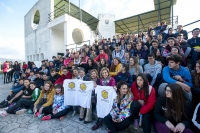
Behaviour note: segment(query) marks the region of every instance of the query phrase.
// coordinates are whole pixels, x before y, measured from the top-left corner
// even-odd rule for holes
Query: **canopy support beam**
[[[121,30],[123,30],[126,34],[126,31],[122,28],[121,27],[122,26],[119,26],[119,25],[115,23],[115,25],[116,25],[120,27]]]
[[[143,29],[145,29],[142,21],[140,16],[139,14],[140,21],[143,27]]]
[[[173,17],[174,15],[174,11],[173,6],[174,8],[173,4],[173,0],[171,0],[171,4],[172,12],[172,27],[173,29],[174,23]]]
[[[138,35],[140,30],[140,25],[139,18],[140,18],[138,14]]]
[[[128,30],[130,33],[130,30],[129,29],[123,21],[122,19],[122,22]]]
[[[161,20],[160,11],[160,0],[158,0],[158,22],[162,21]]]

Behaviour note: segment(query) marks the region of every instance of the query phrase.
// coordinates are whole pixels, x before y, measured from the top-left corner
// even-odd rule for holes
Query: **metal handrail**
[[[97,28],[96,30],[92,32],[95,34],[96,38],[101,39],[102,39],[102,36],[98,30]]]
[[[75,44],[75,48],[68,48],[71,49],[76,49],[77,52],[77,48],[81,48],[83,46],[76,46],[79,44],[83,44],[84,42],[88,42],[90,47],[90,40],[86,40],[86,41],[79,42],[71,44],[64,45],[67,46],[65,47],[70,46]]]

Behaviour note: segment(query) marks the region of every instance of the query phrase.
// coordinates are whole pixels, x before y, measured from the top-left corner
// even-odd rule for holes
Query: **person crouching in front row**
[[[119,81],[117,85],[117,91],[116,89],[117,95],[117,97],[113,104],[113,106],[110,112],[111,113],[104,117],[104,121],[106,125],[110,131],[108,132],[117,133],[119,132],[117,131],[121,131],[129,127],[132,122],[131,111],[130,106],[131,108],[131,103],[133,99],[132,95],[130,91],[126,82],[124,81]]]
[[[42,121],[54,119],[52,118],[60,118],[61,121],[64,117],[69,111],[69,106],[65,106],[64,103],[64,89],[62,85],[60,84],[59,84],[55,86],[55,90],[56,92],[54,96],[54,98],[53,105],[51,106],[46,107],[43,111],[44,114],[48,114],[42,118]]]
[[[31,110],[33,111],[35,116],[41,118],[43,117],[45,111],[48,107],[52,105],[54,98],[55,90],[51,82],[49,81],[47,81],[46,83],[45,81],[44,88],[41,90],[40,95],[36,102],[31,106]]]

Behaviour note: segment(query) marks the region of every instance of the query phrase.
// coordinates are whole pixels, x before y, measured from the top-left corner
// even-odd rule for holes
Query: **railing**
[[[86,40],[88,41],[79,42],[71,44],[64,45],[66,46],[66,49],[70,49],[68,50],[75,49],[76,51],[81,50],[79,49],[83,47],[83,45],[87,44],[89,47],[90,45],[90,40]]]
[[[92,32],[94,33],[97,40],[100,39],[102,39],[102,36],[98,30],[97,28],[95,31]]]
[[[160,22],[165,22],[168,24],[166,25],[171,25],[178,24],[178,16],[173,16],[173,17],[161,19],[163,20]],[[150,26],[155,27],[157,25],[158,21],[158,20],[150,22],[149,23],[144,25],[140,25],[141,28],[141,26],[143,27],[140,29],[138,30],[145,31],[143,32],[147,31],[148,27]],[[139,31],[137,30],[133,31],[132,32],[132,33],[136,33]]]

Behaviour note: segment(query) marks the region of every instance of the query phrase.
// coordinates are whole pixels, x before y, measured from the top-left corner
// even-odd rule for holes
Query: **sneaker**
[[[134,129],[138,129],[139,128],[138,119],[134,119],[134,121],[133,125]]]
[[[112,133],[109,129],[108,132],[108,133]]]
[[[99,124],[95,124],[92,128],[92,130],[97,130],[98,129],[100,125]]]
[[[75,110],[72,115],[73,118],[77,113]]]
[[[4,108],[9,106],[8,101],[5,101],[4,104],[0,105],[0,108]]]
[[[47,116],[42,117],[42,121],[49,120],[51,120],[51,115],[47,115]]]
[[[3,105],[6,101],[4,99],[0,104],[1,105]]]
[[[7,112],[5,111],[0,111],[0,115],[4,117],[5,116],[7,115]]]
[[[21,109],[17,111],[16,112],[17,115],[22,114],[28,111],[26,110],[28,109]]]
[[[42,118],[44,115],[45,114],[40,114],[39,113],[38,118]]]
[[[41,114],[38,112],[36,112],[35,115],[37,117]]]
[[[30,108],[30,111],[29,109],[27,113],[29,114],[33,114],[33,112]]]

